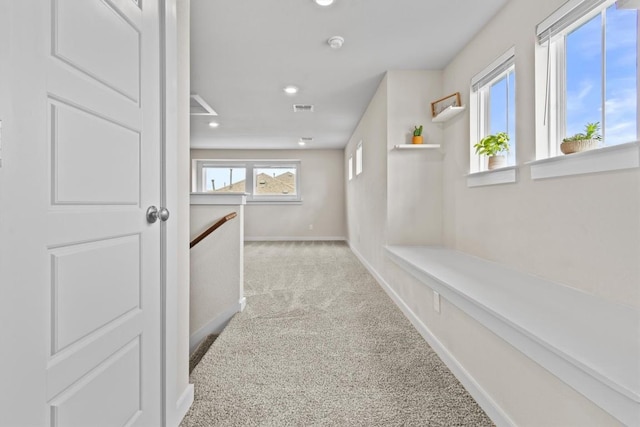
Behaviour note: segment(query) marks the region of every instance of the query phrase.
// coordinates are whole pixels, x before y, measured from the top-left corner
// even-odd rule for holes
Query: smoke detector
[[[333,36],[327,40],[327,42],[332,49],[339,49],[343,46],[344,42],[344,38],[340,36]]]

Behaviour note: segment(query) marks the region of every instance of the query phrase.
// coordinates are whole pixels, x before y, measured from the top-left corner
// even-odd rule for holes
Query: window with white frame
[[[471,113],[470,134],[470,173],[487,171],[487,160],[486,156],[476,154],[474,145],[488,135],[493,135],[503,132],[509,136],[509,151],[505,153],[507,166],[512,166],[516,164],[515,104],[515,51],[513,47],[472,78],[471,85],[470,108]]]
[[[361,174],[363,169],[363,158],[362,160],[363,150],[362,141],[360,141],[357,146],[356,151],[356,165],[355,170],[356,176]]]
[[[348,159],[348,179],[350,182],[353,178],[353,157],[351,154]]]
[[[236,192],[247,193],[247,202],[276,202],[301,201],[300,186],[300,160],[218,160],[198,159],[193,161],[193,188],[195,192],[228,193]]]
[[[542,83],[536,93],[537,135],[536,158],[541,159],[561,155],[559,147],[564,138],[584,132],[587,124],[596,124],[602,138],[601,147],[617,145],[638,140],[639,127],[638,118],[638,79],[638,36],[639,32],[638,3],[627,0],[570,0],[536,27],[538,45],[536,52],[537,83]]]

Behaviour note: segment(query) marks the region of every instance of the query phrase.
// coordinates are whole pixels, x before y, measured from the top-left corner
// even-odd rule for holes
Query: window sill
[[[190,196],[190,205],[245,205],[247,202],[247,193],[230,192],[226,193],[200,192],[192,192]]]
[[[517,180],[517,166],[510,166],[502,168],[486,171],[471,173],[467,175],[467,186],[471,188],[475,187],[497,185],[502,184],[515,183]]]
[[[640,167],[640,142],[632,142],[630,143],[596,149],[583,152],[537,160],[525,163],[531,167],[531,180],[559,177],[636,168]]]
[[[252,205],[302,205],[304,201],[300,200],[247,200],[247,204]]]

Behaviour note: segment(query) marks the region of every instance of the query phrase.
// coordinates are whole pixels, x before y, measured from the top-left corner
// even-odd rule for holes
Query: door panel
[[[140,309],[140,243],[139,236],[125,236],[101,241],[61,247],[51,250],[53,282],[52,309],[52,325],[53,355],[73,343],[95,332],[134,309]]]
[[[139,205],[140,189],[140,132],[126,127],[90,112],[58,102],[52,102],[51,107],[52,169],[54,192],[53,199],[55,204],[86,204]]]
[[[52,427],[65,426],[73,427],[102,426],[106,427],[127,425],[140,416],[142,412],[140,393],[140,384],[141,368],[140,364],[141,350],[139,337],[123,347],[84,377],[76,384],[62,393],[51,403],[52,411]],[[104,399],[105,393],[109,393],[109,400]]]
[[[54,0],[53,5],[53,56],[58,58],[137,103],[139,99],[140,87],[140,42],[141,10],[136,7],[125,7],[121,9],[111,2],[103,1],[69,0]]]
[[[0,119],[2,123],[2,162],[0,169],[0,321],[3,340],[0,359],[0,426],[161,426],[161,272],[160,223],[148,224],[145,215],[148,205],[160,206],[161,157],[159,1],[145,0],[142,9],[132,0],[0,0],[0,32],[11,48],[0,48],[0,79],[9,79],[11,85],[0,84]]]

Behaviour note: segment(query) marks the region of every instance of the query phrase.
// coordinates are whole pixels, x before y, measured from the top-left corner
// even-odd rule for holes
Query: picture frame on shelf
[[[457,107],[461,106],[460,92],[455,93],[447,96],[437,100],[431,103],[432,115],[434,118],[443,111],[449,107]]]

